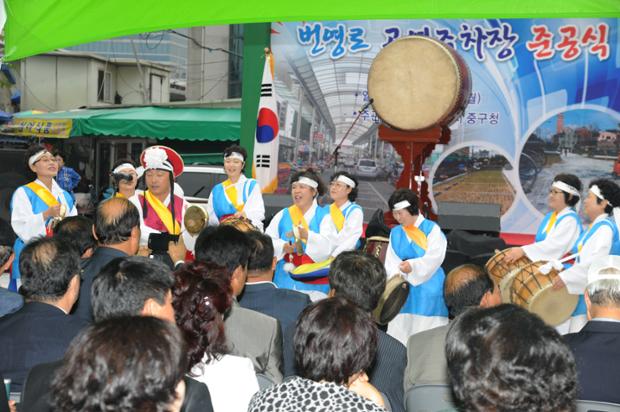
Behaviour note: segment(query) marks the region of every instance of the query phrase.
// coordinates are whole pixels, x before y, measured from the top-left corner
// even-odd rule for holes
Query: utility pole
[[[133,53],[137,63],[138,70],[140,74],[140,79],[139,86],[141,90],[142,94],[143,105],[144,103],[145,105],[148,101],[147,92],[144,84],[145,78],[145,76],[142,67],[133,38],[130,39],[130,40],[132,47]]]

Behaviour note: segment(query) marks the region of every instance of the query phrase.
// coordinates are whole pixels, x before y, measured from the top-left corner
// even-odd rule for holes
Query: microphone
[[[362,112],[368,108],[374,101],[374,99],[370,98],[368,102],[363,106],[362,107],[360,111],[361,112]]]

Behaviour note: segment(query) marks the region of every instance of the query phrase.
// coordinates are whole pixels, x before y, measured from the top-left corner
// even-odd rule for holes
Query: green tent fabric
[[[4,0],[7,17],[5,28],[4,60],[9,61],[59,48],[125,35],[184,27],[238,23],[327,20],[456,18],[537,18],[620,17],[620,0],[529,0],[509,1],[487,0],[396,0],[381,2],[374,0],[341,1],[317,0],[311,2],[298,2],[287,0],[244,1],[234,4],[226,0],[155,0]]]
[[[56,122],[61,123],[66,120],[70,131],[67,136],[53,136],[57,137],[92,136],[123,136],[147,138],[198,141],[234,141],[239,140],[240,132],[240,109],[206,108],[133,107],[114,109],[90,109],[36,114],[28,113],[17,113],[12,121],[3,128],[2,133],[9,135],[27,135],[41,137],[48,137],[41,125],[47,122]]]

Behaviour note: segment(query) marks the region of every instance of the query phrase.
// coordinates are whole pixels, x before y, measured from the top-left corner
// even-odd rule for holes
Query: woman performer
[[[172,262],[168,257],[167,241],[162,244],[156,234],[165,233],[172,235],[181,235],[184,243],[188,250],[192,250],[194,241],[184,228],[183,217],[188,205],[184,198],[175,193],[174,179],[182,173],[184,168],[183,160],[177,152],[167,146],[152,146],[145,149],[140,156],[140,161],[144,171],[146,190],[130,199],[137,206],[140,216],[141,239],[140,243],[142,247],[149,245],[149,238],[151,238],[151,246],[154,255],[159,256],[170,266],[179,262]]]
[[[137,194],[141,194],[142,190],[136,190],[139,176],[133,161],[129,159],[120,159],[114,164],[111,176],[113,181],[114,197],[124,197],[128,199],[132,198]]]
[[[358,182],[353,176],[346,172],[340,171],[331,176],[330,181],[330,196],[333,201],[331,205],[327,206],[330,216],[338,232],[331,256],[335,257],[344,251],[353,250],[358,248],[360,244],[359,240],[363,231],[363,210],[358,204],[354,203],[358,192]]]
[[[445,257],[447,242],[439,226],[435,222],[425,219],[419,212],[417,195],[409,189],[398,189],[391,196],[388,203],[394,217],[399,225],[391,229],[385,264],[388,277],[402,274],[411,285],[409,296],[400,312],[388,325],[388,333],[405,344],[412,334],[446,324],[448,320],[448,314],[443,295],[443,286],[445,275],[441,265]]]
[[[208,199],[207,210],[210,225],[217,225],[222,220],[230,216],[248,218],[254,226],[262,231],[265,214],[265,209],[261,189],[256,179],[248,179],[242,174],[248,154],[245,149],[235,144],[225,149],[224,154],[224,168],[228,179],[213,188]]]
[[[618,229],[618,220],[620,220],[620,187],[611,180],[601,179],[590,182],[589,192],[584,201],[584,213],[591,223],[588,229],[582,233],[574,245],[571,252],[578,255],[573,265],[560,273],[553,283],[553,289],[560,289],[565,286],[570,294],[576,294],[580,295],[577,307],[572,315],[571,319],[558,327],[559,331],[566,333],[579,331],[587,321],[585,301],[583,295],[587,282],[587,272],[592,263],[608,255],[620,255],[620,241]]]
[[[298,290],[309,294],[313,298],[320,298],[327,294],[329,287],[328,283],[320,284],[306,283],[292,279],[289,273],[294,267],[304,264],[325,261],[330,256],[337,233],[336,229],[331,219],[327,217],[328,209],[318,206],[316,198],[323,194],[325,189],[320,177],[313,170],[306,170],[294,174],[291,179],[291,190],[293,205],[278,212],[267,227],[266,232],[272,239],[274,247],[274,254],[278,261],[274,277],[274,282],[278,287]]]
[[[535,243],[507,251],[505,257],[506,262],[513,262],[526,255],[533,263],[540,260],[554,260],[559,259],[569,252],[582,231],[580,219],[575,209],[580,199],[580,192],[582,188],[581,182],[577,176],[570,174],[559,174],[554,178],[548,198],[548,205],[551,210],[543,219],[538,229],[535,239]]]
[[[19,265],[19,256],[25,244],[32,239],[39,236],[51,235],[51,222],[53,218],[60,218],[78,215],[72,196],[58,185],[54,179],[58,171],[58,164],[53,154],[44,147],[39,145],[35,145],[28,148],[25,155],[25,161],[27,168],[36,174],[36,179],[29,183],[16,189],[11,200],[11,225],[17,236],[14,247],[15,254],[9,290],[17,291],[17,283],[20,278]]]

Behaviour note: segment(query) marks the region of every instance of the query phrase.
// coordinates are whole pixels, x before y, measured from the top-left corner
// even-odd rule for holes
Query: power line
[[[192,37],[176,31],[174,30],[170,30],[168,31],[179,36],[187,39],[191,41],[198,47],[208,51],[211,52],[216,51],[220,51],[225,53],[231,55],[241,58],[243,58],[243,55],[242,55],[230,50],[222,48],[212,48],[204,45],[200,43]]]

